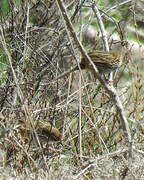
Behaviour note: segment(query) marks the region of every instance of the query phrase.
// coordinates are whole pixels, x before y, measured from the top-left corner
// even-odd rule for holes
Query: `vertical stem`
[[[79,127],[78,125],[79,129],[79,149],[80,159],[82,159],[82,136],[81,125],[81,120],[82,116],[81,112],[82,114],[81,110],[82,96],[81,81],[81,75],[79,72],[79,90],[80,88],[79,95]],[[81,32],[82,28],[82,22],[81,9],[80,10],[80,30],[79,28],[80,32],[80,39],[79,37],[80,41],[82,41],[82,36]],[[81,4],[81,0],[79,0],[79,4]]]
[[[80,88],[79,93],[79,127],[78,125],[79,129],[79,146],[80,160],[82,157],[82,138],[81,133],[82,135],[81,128],[81,120],[82,116],[81,111],[82,113],[81,109],[82,99],[81,94],[82,96],[81,82],[81,76],[79,72],[79,90]]]

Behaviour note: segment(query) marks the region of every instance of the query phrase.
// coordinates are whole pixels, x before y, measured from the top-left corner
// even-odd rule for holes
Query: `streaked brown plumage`
[[[54,127],[51,123],[43,121],[39,121],[37,124],[36,129],[38,133],[39,137],[43,138],[44,140],[44,138],[48,140],[61,141],[62,136],[58,128]]]
[[[50,122],[39,120],[38,122],[36,121],[35,120],[34,125],[36,132],[37,133],[39,138],[44,141],[44,140],[57,141],[61,141],[62,136],[61,133],[58,128],[54,127]],[[28,139],[31,139],[32,138],[32,134],[30,122],[28,121],[25,122],[21,121],[21,125],[20,127],[21,133],[25,135],[26,136],[24,137],[29,136]]]
[[[100,51],[92,51],[94,52],[89,52],[88,54],[91,59],[96,66],[100,73],[104,73],[102,74],[108,73],[115,70],[121,66],[123,58],[125,54],[123,51],[112,51],[108,52]],[[78,66],[75,66],[75,67],[68,71],[57,77],[56,80],[62,78],[79,69]],[[83,58],[81,59],[80,68],[83,69],[88,69],[90,68],[89,64],[85,58]]]

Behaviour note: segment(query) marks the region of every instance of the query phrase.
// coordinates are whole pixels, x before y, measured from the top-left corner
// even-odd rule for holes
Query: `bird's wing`
[[[94,63],[102,63],[106,64],[110,62],[111,62],[112,58],[114,62],[115,60],[116,62],[117,57],[118,58],[114,52],[110,52],[106,53],[108,52],[97,51],[95,52],[89,52],[88,54],[91,58]]]

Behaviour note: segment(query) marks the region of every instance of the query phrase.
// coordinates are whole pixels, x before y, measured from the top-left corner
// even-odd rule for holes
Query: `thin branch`
[[[97,165],[98,161],[99,161],[103,159],[113,158],[114,157],[124,153],[128,151],[128,149],[124,149],[120,150],[122,149],[119,150],[114,152],[101,156],[97,158],[91,162],[82,170],[76,175],[72,178],[74,180],[78,178],[85,173],[88,169]]]
[[[109,52],[109,46],[107,38],[107,34],[105,30],[103,22],[99,11],[94,2],[92,5],[92,9],[97,19],[98,24],[101,32],[103,42],[104,48],[104,50]]]
[[[117,8],[118,7],[132,2],[132,0],[127,0],[123,2],[116,5],[115,5],[107,10],[106,9],[106,13],[112,10]]]

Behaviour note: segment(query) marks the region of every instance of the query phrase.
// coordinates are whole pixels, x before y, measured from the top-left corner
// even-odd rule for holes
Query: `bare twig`
[[[88,169],[97,165],[98,161],[100,161],[100,160],[114,157],[124,153],[128,151],[128,149],[120,149],[120,150],[107,154],[97,158],[91,162],[82,170],[76,175],[72,178],[75,180],[76,179],[85,173]]]
[[[123,2],[113,6],[114,7],[109,8],[106,12],[108,12],[116,8],[125,4],[131,3],[133,1],[131,0],[127,0]]]
[[[109,52],[109,47],[108,43],[107,36],[104,26],[103,21],[102,21],[100,13],[98,9],[95,4],[94,2],[92,5],[92,9],[97,19],[97,23],[98,22],[102,37],[104,48],[104,50]]]

